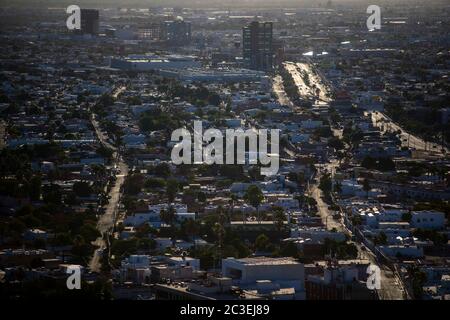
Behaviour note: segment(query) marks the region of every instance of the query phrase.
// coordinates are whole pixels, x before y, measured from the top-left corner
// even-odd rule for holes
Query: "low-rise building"
[[[443,212],[433,211],[413,211],[411,218],[411,226],[415,228],[428,229],[441,229],[445,227],[445,215]]]
[[[304,299],[304,268],[303,264],[291,258],[276,258],[258,257],[256,258],[245,258],[241,259],[229,258],[222,260],[222,276],[233,278],[233,283],[245,289],[257,289],[257,281],[262,280],[269,280],[273,283],[278,284],[282,288],[295,288],[295,299]]]

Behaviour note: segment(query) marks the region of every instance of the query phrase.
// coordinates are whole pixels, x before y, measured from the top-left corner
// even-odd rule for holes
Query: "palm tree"
[[[273,222],[277,230],[277,231],[281,231],[284,225],[284,222],[286,218],[286,216],[283,209],[280,207],[278,207],[273,210]]]
[[[368,179],[364,179],[363,184],[363,190],[366,191],[366,198],[370,197],[369,196],[369,192],[371,189],[371,187]]]
[[[176,212],[173,206],[169,206],[167,210],[166,209],[162,209],[160,212],[160,217],[163,222],[171,226],[173,226],[176,221]]]
[[[264,198],[263,194],[259,187],[255,185],[251,185],[247,190],[245,195],[244,197],[250,205],[251,205],[256,208],[257,212],[258,220],[259,224],[260,222],[259,207],[261,203]]]
[[[90,166],[92,171],[93,172],[95,177],[98,178],[103,176],[106,175],[106,169],[103,165],[97,164],[93,164]]]
[[[230,199],[231,204],[230,209],[231,209],[231,213],[228,218],[228,222],[230,222],[232,217],[234,213],[234,209],[235,203],[238,199],[238,198],[235,194],[231,194]]]
[[[217,210],[217,212],[219,215],[219,220],[213,226],[213,231],[217,236],[217,243],[219,256],[219,260],[222,257],[223,241],[225,234],[224,222],[225,218],[223,213],[223,209],[220,205]]]
[[[191,219],[187,219],[184,225],[186,233],[194,242],[194,247],[195,245],[195,236],[198,232],[198,226],[195,220]]]
[[[178,191],[178,182],[175,180],[172,179],[167,181],[166,189],[166,193],[169,203],[172,203],[175,199],[176,195]]]

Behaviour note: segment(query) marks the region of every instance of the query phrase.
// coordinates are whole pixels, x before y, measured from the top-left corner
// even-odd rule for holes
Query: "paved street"
[[[89,266],[91,270],[96,272],[100,271],[100,261],[103,250],[106,248],[106,244],[104,240],[103,235],[111,231],[114,225],[114,221],[116,216],[121,195],[121,188],[124,182],[126,176],[128,172],[128,167],[122,160],[118,160],[118,167],[121,173],[116,176],[116,181],[109,194],[110,198],[104,214],[100,218],[97,225],[97,228],[103,236],[97,239],[93,244],[99,248],[95,252],[90,262]]]
[[[93,243],[97,248],[89,264],[90,271],[100,272],[101,262],[101,256],[107,245],[104,239],[104,235],[109,233],[113,228],[121,196],[121,188],[128,173],[128,167],[118,152],[117,148],[108,142],[108,138],[99,127],[99,124],[94,115],[91,115],[91,122],[94,127],[97,137],[103,145],[113,150],[114,150],[113,159],[114,157],[114,164],[118,170],[119,174],[116,174],[116,180],[114,185],[109,192],[109,201],[105,210],[105,212],[100,218],[97,225],[97,228],[102,235]],[[125,87],[119,87],[112,95],[116,97],[127,88]]]
[[[316,98],[320,101],[330,101],[330,98],[325,95],[328,91],[326,86],[320,77],[313,71],[311,66],[307,63],[300,63],[286,62],[284,65],[286,69],[292,76],[301,96],[305,98]],[[302,72],[308,74],[309,84],[306,84],[302,76]],[[314,90],[319,89],[319,94],[318,96]]]
[[[376,258],[372,252],[359,243],[356,243],[358,250],[359,257],[363,259],[368,259],[371,263],[380,267],[381,283],[381,288],[378,293],[380,300],[404,300],[404,295],[400,281],[393,271],[386,266],[381,264],[378,264]]]
[[[448,254],[444,243],[450,231],[447,206],[450,195],[450,77],[450,51],[446,48],[450,9],[437,0],[417,4],[396,0],[391,4],[369,5],[360,1],[280,1],[253,0],[229,2],[176,0],[142,6],[124,1],[119,5],[104,0],[89,4],[54,7],[54,0],[43,0],[32,10],[27,10],[28,0],[19,0],[0,6],[2,33],[0,103],[0,295],[4,301],[29,301],[41,296],[46,300],[153,301],[166,300],[241,301],[248,300],[445,300],[448,295]],[[221,316],[222,310],[189,305],[165,310],[173,316]],[[260,314],[255,308],[246,311],[250,317]]]
[[[323,193],[319,187],[319,183],[322,175],[321,168],[319,168],[316,178],[317,183],[312,183],[310,186],[310,196],[316,200],[317,204],[318,213],[322,219],[322,222],[326,225],[328,230],[336,229],[338,231],[344,231],[344,228],[342,222],[333,218],[333,211],[329,210],[329,204],[325,203],[322,197]],[[324,166],[328,172],[332,172],[337,165],[337,162],[331,162]]]
[[[293,104],[288,97],[285,91],[283,86],[282,77],[278,75],[273,80],[273,90],[276,94],[278,98],[278,102],[282,105],[286,105],[293,108]]]
[[[333,211],[329,210],[328,205],[323,199],[323,193],[319,188],[319,184],[321,176],[326,173],[334,173],[339,164],[337,160],[332,160],[327,163],[316,166],[317,170],[316,178],[314,183],[310,184],[309,189],[309,194],[317,203],[318,213],[327,229],[330,230],[336,230],[348,234],[352,234],[345,226],[342,219],[337,220],[332,218]],[[400,280],[395,273],[386,266],[378,263],[373,253],[358,242],[354,242],[357,247],[359,258],[369,260],[371,263],[380,267],[381,277],[381,288],[378,292],[378,295],[381,300],[404,300],[404,294]],[[286,67],[291,73],[299,87],[299,91],[307,95],[312,93],[305,87],[298,70],[303,68],[309,72],[311,71],[301,64],[287,63]],[[342,130],[335,130],[333,134],[341,138],[342,134]],[[424,142],[419,139],[414,137],[419,145]],[[326,81],[314,80],[318,83],[323,83]],[[279,97],[284,95],[277,92]],[[315,79],[311,75],[309,79]],[[325,92],[326,88],[320,91]],[[295,65],[300,65],[298,69]],[[400,128],[394,129],[399,130]]]
[[[443,149],[447,154],[449,150],[439,144],[424,141],[424,140],[414,135],[407,132],[402,128],[391,120],[388,116],[381,112],[372,112],[371,114],[374,125],[378,127],[383,127],[383,131],[397,132],[400,131],[401,135],[402,145],[408,147],[414,148],[415,150],[424,151],[442,156],[444,155],[442,151]]]

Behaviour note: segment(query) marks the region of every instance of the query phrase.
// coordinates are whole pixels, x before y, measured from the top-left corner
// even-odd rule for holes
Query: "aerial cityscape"
[[[247,0],[241,1],[194,0],[80,0],[0,1],[0,300],[62,299],[111,300],[228,300],[244,302],[277,300],[450,300],[450,3],[446,1]],[[270,305],[256,305],[245,314],[268,315]],[[204,311],[187,307],[179,313],[194,315]]]

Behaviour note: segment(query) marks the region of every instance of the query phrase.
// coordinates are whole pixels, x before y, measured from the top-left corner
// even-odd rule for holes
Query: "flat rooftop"
[[[190,257],[170,257],[169,260],[174,261],[192,261],[197,260],[197,259]]]
[[[280,258],[260,257],[256,257],[254,258],[249,258],[235,259],[236,262],[246,265],[289,265],[300,264],[300,263],[292,258],[286,258],[284,257]]]
[[[273,226],[275,225],[274,221],[244,221],[246,222],[240,221],[232,221],[229,223],[233,226],[243,226],[247,225],[256,226]],[[283,221],[283,224],[287,224],[287,221]]]

